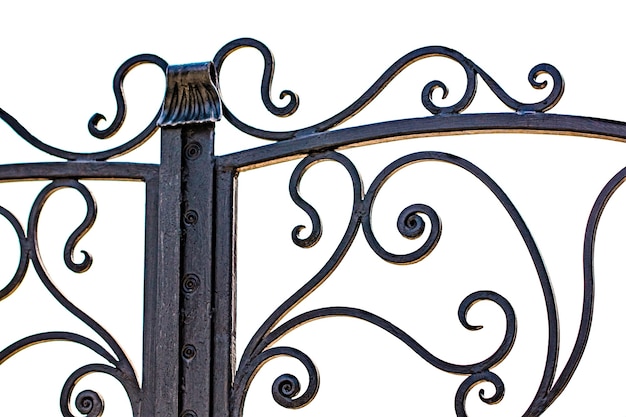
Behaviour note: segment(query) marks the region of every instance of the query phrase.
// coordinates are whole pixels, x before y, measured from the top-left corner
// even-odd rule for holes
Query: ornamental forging
[[[346,147],[407,138],[476,133],[544,133],[626,140],[626,123],[593,118],[545,113],[557,104],[565,91],[561,73],[550,64],[535,65],[527,76],[532,88],[546,91],[544,100],[532,103],[518,102],[479,66],[455,50],[437,46],[416,49],[397,60],[356,101],[337,114],[311,126],[285,131],[268,131],[246,123],[221,99],[219,77],[224,61],[240,48],[254,48],[265,59],[260,92],[264,107],[274,116],[287,117],[298,111],[299,97],[288,89],[279,94],[288,103],[280,108],[271,99],[274,60],[267,46],[253,39],[238,39],[219,49],[212,62],[175,66],[154,55],[140,55],[125,61],[114,76],[113,88],[118,110],[109,125],[99,112],[88,121],[88,132],[97,139],[109,139],[118,133],[127,114],[122,85],[127,74],[139,64],[157,65],[166,75],[166,92],[161,110],[137,136],[116,147],[92,153],[77,153],[53,147],[33,135],[6,111],[0,109],[0,118],[31,146],[64,161],[56,162],[0,165],[0,182],[48,179],[37,196],[23,225],[18,216],[0,205],[0,214],[13,227],[19,246],[19,261],[15,273],[0,290],[0,301],[7,299],[20,287],[30,267],[57,302],[96,333],[100,341],[73,332],[53,331],[34,334],[0,347],[0,365],[33,345],[60,340],[83,346],[100,357],[101,362],[86,364],[69,375],[60,393],[60,413],[72,417],[71,402],[82,415],[96,416],[104,414],[104,396],[90,389],[74,392],[79,381],[89,374],[104,373],[118,380],[128,396],[134,416],[242,416],[248,388],[261,368],[275,357],[286,356],[301,362],[308,376],[307,382],[287,373],[275,378],[271,393],[276,403],[285,408],[305,408],[317,395],[321,377],[313,358],[297,348],[281,344],[284,335],[315,320],[338,316],[358,319],[386,331],[437,370],[464,376],[450,404],[441,404],[442,410],[452,407],[457,416],[466,416],[466,400],[478,383],[487,382],[495,389],[489,396],[482,389],[477,396],[486,404],[496,404],[505,396],[505,384],[495,368],[506,359],[516,342],[517,316],[510,302],[496,291],[482,290],[468,294],[458,307],[458,322],[470,332],[483,328],[470,323],[466,315],[475,304],[488,300],[504,312],[506,327],[496,351],[474,363],[451,363],[429,351],[411,334],[377,314],[350,306],[329,306],[289,315],[296,307],[332,276],[361,232],[373,254],[394,265],[417,264],[437,249],[444,221],[434,207],[416,201],[397,214],[397,229],[402,237],[418,242],[418,247],[406,254],[390,251],[378,240],[372,224],[372,213],[378,193],[394,174],[413,164],[440,162],[460,168],[484,185],[504,209],[520,235],[531,258],[543,296],[548,325],[543,374],[523,416],[539,416],[564,392],[583,356],[590,333],[594,299],[594,247],[599,220],[612,195],[626,179],[626,167],[614,175],[597,196],[583,234],[583,297],[576,341],[563,366],[557,369],[560,341],[555,294],[537,244],[516,206],[497,182],[470,161],[446,152],[424,151],[409,153],[385,166],[367,188],[356,166],[341,150]],[[287,190],[294,204],[309,218],[310,226],[294,225],[290,239],[300,248],[312,248],[322,239],[322,221],[317,209],[300,194],[300,184],[310,167],[322,161],[336,162],[351,179],[351,213],[341,239],[321,268],[269,315],[249,340],[238,340],[245,348],[239,362],[235,364],[235,245],[237,225],[236,200],[238,172],[299,157]],[[143,374],[140,379],[123,349],[106,329],[59,291],[40,257],[38,228],[41,211],[52,194],[65,188],[79,192],[87,207],[85,218],[65,242],[64,263],[73,274],[90,270],[94,256],[86,251],[76,255],[77,244],[90,230],[98,217],[94,197],[84,181],[94,179],[143,181],[146,189],[143,357]],[[457,102],[442,107],[433,101],[433,93],[440,89],[446,99],[449,87],[437,79],[424,85],[420,101],[431,116],[337,129],[375,99],[396,76],[413,63],[432,57],[444,57],[461,66],[466,78],[465,91]],[[220,156],[214,155],[215,124],[227,122],[248,135],[273,142],[264,146]],[[111,161],[141,146],[161,129],[161,164],[140,164]],[[505,113],[468,113],[477,91],[479,78],[510,111]]]

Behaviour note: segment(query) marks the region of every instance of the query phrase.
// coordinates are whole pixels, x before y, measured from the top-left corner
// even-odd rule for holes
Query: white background
[[[117,68],[125,59],[140,53],[155,53],[173,65],[210,60],[223,44],[240,37],[253,37],[267,44],[276,58],[273,98],[286,88],[301,95],[300,111],[285,121],[266,114],[258,95],[263,64],[255,51],[240,51],[227,59],[221,80],[224,100],[239,117],[255,126],[278,130],[302,127],[322,120],[344,109],[399,57],[418,47],[441,44],[458,50],[483,68],[517,101],[540,101],[547,93],[531,89],[526,77],[532,66],[545,61],[559,68],[566,82],[565,95],[551,112],[624,120],[623,13],[616,2],[440,2],[238,1],[121,2],[22,1],[2,4],[0,105],[46,143],[69,150],[90,151],[118,145],[141,129],[158,110],[164,89],[161,71],[146,65],[132,71],[125,84],[129,107],[126,127],[114,138],[103,142],[89,136],[85,123],[97,111],[112,119],[116,110],[110,83]],[[468,333],[455,318],[459,302],[473,290],[498,290],[512,302],[518,317],[518,338],[512,353],[495,371],[504,380],[507,392],[499,406],[481,405],[475,388],[467,401],[470,415],[521,415],[536,389],[545,357],[546,321],[538,281],[524,247],[501,207],[468,175],[445,165],[431,170],[407,169],[380,196],[380,223],[374,227],[389,250],[408,251],[414,244],[394,235],[396,215],[410,203],[426,203],[437,209],[445,227],[439,247],[424,261],[409,267],[389,266],[374,255],[360,236],[340,269],[298,311],[332,304],[365,308],[391,320],[440,357],[458,363],[480,360],[493,352],[501,339],[503,319],[497,307],[481,302],[469,318],[486,329]],[[626,162],[626,148],[621,143],[570,137],[481,135],[469,137],[423,139],[349,151],[367,186],[374,176],[396,157],[419,150],[441,150],[458,154],[477,164],[502,186],[524,217],[541,250],[555,288],[562,325],[562,364],[574,341],[580,306],[582,275],[582,241],[586,219],[599,190]],[[269,363],[253,382],[245,415],[454,415],[453,396],[463,376],[450,376],[433,368],[391,336],[362,323],[336,319],[308,324],[284,341],[307,352],[319,367],[322,381],[318,397],[301,411],[284,410],[274,403],[269,392],[272,380],[285,371],[303,374],[295,363]],[[273,309],[315,273],[341,235],[349,208],[347,174],[331,163],[318,165],[303,179],[302,192],[321,213],[325,232],[319,245],[307,251],[294,246],[289,239],[292,227],[309,221],[288,198],[287,185],[294,162],[240,175],[238,354],[250,336]],[[46,204],[40,229],[48,270],[65,294],[111,331],[139,369],[141,360],[142,185],[89,183],[99,207],[98,221],[78,246],[94,255],[93,269],[80,276],[70,273],[60,261],[65,240],[83,217],[84,204],[76,192],[59,192]],[[624,198],[619,190],[607,208],[598,233],[596,315],[587,353],[569,388],[545,415],[619,414],[623,389],[623,301]],[[67,342],[33,346],[0,365],[0,415],[56,415],[60,385],[74,369],[95,359]],[[457,100],[465,88],[456,64],[435,59],[411,66],[349,125],[428,115],[419,100],[424,84],[440,78],[451,88],[446,104]],[[0,349],[33,332],[59,330],[89,332],[47,296],[34,274],[29,274],[18,291],[0,304]],[[3,124],[0,128],[0,164],[54,159],[34,150]],[[44,183],[22,185],[0,184],[0,202],[26,224],[30,204]],[[224,120],[217,127],[217,152],[225,153],[263,143],[235,132]],[[0,286],[15,269],[16,244],[9,225],[1,222]],[[481,82],[475,102],[466,112],[509,112]],[[105,388],[106,416],[129,415],[129,408],[111,386]],[[123,160],[158,162],[158,138]],[[94,378],[83,389],[107,383]]]

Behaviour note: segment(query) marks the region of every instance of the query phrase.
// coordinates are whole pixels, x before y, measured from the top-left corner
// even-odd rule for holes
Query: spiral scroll
[[[100,161],[123,155],[137,148],[147,141],[157,130],[158,113],[154,118],[138,135],[123,144],[108,150],[90,153],[73,152],[54,147],[47,144],[33,135],[12,116],[0,107],[0,119],[4,120],[16,133],[32,146],[48,154],[67,160],[79,160]],[[131,58],[124,62],[116,72],[113,84],[113,88],[117,105],[117,111],[114,119],[110,126],[99,130],[98,125],[101,121],[106,120],[105,116],[99,113],[93,114],[88,123],[88,129],[91,135],[100,139],[110,138],[117,133],[123,124],[126,114],[126,106],[123,91],[123,82],[127,74],[135,67],[142,64],[154,64],[165,72],[167,64],[162,58],[151,54],[142,54]]]
[[[57,302],[91,329],[105,342],[104,346],[89,338],[72,332],[54,331],[30,335],[17,341],[0,351],[0,364],[27,348],[45,342],[63,341],[75,343],[88,349],[110,364],[94,364],[85,366],[72,373],[63,388],[60,399],[61,409],[64,417],[73,417],[69,407],[74,387],[84,376],[95,372],[107,374],[115,378],[123,385],[130,400],[134,416],[138,416],[141,399],[141,392],[136,375],[130,361],[115,339],[98,323],[66,298],[54,284],[43,263],[39,248],[38,230],[40,215],[45,204],[52,194],[62,189],[73,189],[83,197],[87,207],[85,218],[70,236],[65,244],[64,257],[67,268],[76,273],[86,272],[91,265],[93,257],[83,250],[83,260],[77,263],[72,256],[79,240],[90,230],[96,220],[96,206],[92,195],[84,185],[75,179],[56,179],[45,186],[35,199],[28,218],[28,226],[25,232],[14,215],[4,208],[0,206],[0,214],[10,222],[19,238],[21,255],[17,270],[12,280],[0,292],[0,301],[17,289],[23,280],[30,261],[44,286]],[[104,408],[104,402],[98,393],[86,389],[76,396],[76,408],[80,413],[92,417],[102,416]]]
[[[477,88],[477,75],[479,75],[500,101],[513,110],[520,113],[537,112],[544,112],[554,107],[560,99],[564,91],[564,83],[560,72],[550,64],[539,64],[531,69],[528,79],[533,89],[545,89],[548,82],[538,82],[537,78],[544,73],[553,80],[553,86],[547,97],[537,103],[522,103],[512,98],[483,70],[466,57],[455,50],[440,46],[432,46],[417,49],[405,55],[388,68],[365,93],[349,106],[337,114],[317,124],[300,129],[288,131],[270,131],[259,129],[245,123],[235,116],[227,106],[223,104],[225,118],[240,130],[250,135],[269,140],[281,141],[312,133],[323,132],[338,126],[357,114],[379,95],[392,80],[411,64],[426,58],[436,56],[451,59],[461,66],[466,75],[466,88],[461,98],[454,104],[442,107],[435,104],[432,100],[433,92],[441,88],[444,100],[448,94],[448,88],[444,83],[438,80],[431,81],[424,86],[421,95],[422,104],[432,115],[457,114],[466,110],[473,101]],[[281,91],[280,98],[290,97],[288,104],[281,108],[272,103],[270,93],[275,63],[272,54],[264,44],[254,39],[242,38],[231,42],[222,47],[214,57],[214,62],[219,73],[226,58],[236,50],[246,47],[254,48],[261,53],[265,63],[261,86],[261,97],[265,106],[273,115],[283,117],[290,116],[297,110],[299,102],[296,94],[289,90]]]
[[[416,239],[429,231],[426,237],[417,242],[418,249],[405,254],[398,254],[387,251],[379,244],[371,227],[371,215],[376,197],[386,182],[397,172],[412,164],[428,162],[444,162],[461,168],[481,181],[495,196],[509,215],[522,237],[533,260],[544,295],[549,322],[556,323],[555,300],[546,270],[535,243],[521,217],[502,189],[485,173],[470,162],[456,156],[439,152],[418,152],[401,157],[384,168],[364,193],[360,176],[349,159],[335,151],[311,154],[303,159],[294,170],[289,185],[289,191],[293,200],[308,216],[312,225],[311,231],[305,238],[299,235],[306,227],[301,225],[293,228],[292,237],[295,244],[304,248],[312,246],[322,238],[321,220],[316,210],[300,196],[299,183],[312,165],[325,161],[337,162],[346,169],[352,181],[353,189],[353,207],[344,236],[326,264],[304,285],[275,310],[257,331],[244,350],[235,379],[233,400],[236,405],[233,411],[235,416],[241,415],[247,389],[260,367],[271,358],[291,351],[289,347],[273,347],[289,332],[317,319],[340,316],[360,319],[384,330],[398,339],[431,365],[445,372],[468,376],[458,389],[455,404],[458,415],[465,415],[465,401],[473,386],[481,382],[491,382],[496,388],[496,393],[488,398],[481,389],[479,396],[486,404],[495,404],[504,397],[504,382],[491,370],[506,358],[512,349],[516,334],[516,320],[513,307],[503,296],[492,291],[477,291],[467,296],[459,305],[458,318],[464,329],[477,332],[482,326],[468,323],[467,313],[477,302],[488,301],[496,303],[503,312],[506,319],[506,328],[500,346],[484,360],[468,364],[451,363],[434,355],[403,330],[381,317],[367,311],[351,307],[325,307],[305,312],[281,323],[282,319],[298,304],[326,281],[342,260],[352,244],[360,225],[372,250],[384,260],[396,264],[410,264],[423,260],[435,249],[442,230],[441,221],[434,208],[420,203],[409,205],[399,215],[397,221],[398,231],[407,239]],[[300,382],[288,373],[276,379],[273,390],[275,402],[290,408],[293,403],[285,399],[297,395]],[[554,351],[549,349],[545,370],[537,396],[545,396],[555,378]],[[551,324],[549,328],[548,341],[550,346],[558,344],[558,330]],[[309,375],[314,375],[308,366]]]

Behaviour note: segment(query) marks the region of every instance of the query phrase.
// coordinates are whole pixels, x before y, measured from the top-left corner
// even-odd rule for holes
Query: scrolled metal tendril
[[[75,405],[77,409],[80,413],[84,414],[90,417],[99,417],[103,415],[104,409],[104,402],[98,393],[92,390],[85,390],[78,394],[75,401]]]
[[[409,239],[416,239],[422,236],[426,228],[426,224],[419,213],[426,209],[424,205],[411,205],[403,210],[398,217],[397,224],[398,231],[405,237]]]
[[[116,147],[107,150],[89,153],[73,152],[54,147],[47,144],[33,135],[12,116],[0,107],[0,118],[6,123],[21,137],[32,146],[50,155],[69,160],[81,160],[100,161],[125,154],[139,147],[155,133],[157,129],[158,113],[154,118],[137,136]],[[165,72],[167,64],[162,58],[151,54],[142,54],[129,59],[120,66],[115,75],[113,85],[117,106],[116,116],[110,126],[101,130],[96,127],[100,121],[107,120],[101,113],[95,113],[88,122],[88,129],[91,135],[100,139],[110,138],[121,128],[126,114],[126,106],[122,87],[124,79],[131,69],[142,64],[155,64]]]
[[[503,399],[505,391],[504,383],[498,375],[490,371],[482,372],[470,375],[459,387],[455,396],[455,407],[456,415],[460,417],[467,417],[467,413],[465,407],[466,400],[469,393],[473,387],[482,382],[489,382],[494,386],[495,390],[494,394],[489,397],[485,396],[485,391],[481,388],[479,391],[479,397],[484,403],[492,405],[498,403]]]
[[[284,399],[287,398],[291,399],[295,397],[299,393],[301,388],[298,378],[291,374],[283,374],[276,379],[272,385],[272,391],[273,397],[277,403],[283,405]]]
[[[478,301],[487,300],[495,303],[503,310],[506,320],[506,329],[502,342],[493,354],[479,362],[468,364],[456,364],[445,361],[430,353],[406,333],[389,322],[369,312],[349,307],[327,307],[303,313],[279,325],[280,321],[298,304],[324,282],[339,264],[349,249],[361,223],[368,243],[382,258],[394,263],[410,263],[420,261],[433,250],[441,234],[441,223],[437,214],[431,207],[423,204],[414,204],[402,210],[397,220],[398,230],[405,238],[414,239],[425,233],[427,220],[431,227],[425,243],[416,251],[403,255],[391,254],[382,249],[376,240],[371,229],[371,217],[373,204],[380,189],[391,176],[408,165],[428,161],[444,162],[460,168],[472,175],[486,186],[507,212],[524,242],[535,267],[543,293],[548,321],[548,348],[543,376],[531,409],[537,409],[548,396],[555,376],[556,353],[559,343],[555,299],[545,266],[533,238],[518,211],[503,190],[482,170],[468,161],[454,155],[438,152],[418,152],[401,157],[384,168],[374,180],[367,192],[363,195],[361,180],[355,166],[343,155],[332,151],[308,155],[303,159],[293,172],[290,184],[290,192],[295,203],[307,213],[315,226],[319,219],[313,207],[303,203],[299,196],[298,186],[304,172],[313,164],[328,160],[339,162],[350,174],[353,184],[354,200],[351,218],[343,238],[329,259],[319,272],[275,310],[257,331],[245,349],[235,379],[234,401],[240,416],[246,391],[250,382],[264,361],[277,352],[271,347],[292,330],[316,319],[333,316],[349,316],[367,321],[385,330],[399,339],[430,364],[446,372],[468,376],[457,392],[457,415],[465,415],[465,398],[473,386],[482,381],[490,382],[497,388],[494,395],[486,396],[482,390],[478,393],[482,401],[488,404],[496,404],[504,394],[504,385],[498,376],[489,370],[504,360],[511,351],[516,335],[516,320],[512,306],[503,296],[491,291],[480,291],[470,294],[459,304],[458,317],[463,327],[472,331],[480,330],[482,326],[469,323],[467,317],[469,311]],[[276,382],[277,392],[296,392],[295,382],[285,374]],[[569,369],[559,378],[558,385],[570,375]],[[624,175],[617,180],[623,181]]]
[[[130,378],[123,370],[103,364],[96,363],[83,366],[72,373],[63,385],[60,398],[60,405],[61,411],[64,417],[74,417],[70,410],[69,406],[73,391],[80,380],[93,373],[102,373],[113,377],[123,386],[129,398],[133,414],[135,417],[139,416],[139,410],[141,399],[141,390],[134,378]],[[76,397],[75,404],[78,411],[88,417],[101,417],[104,411],[104,402],[100,394],[92,390],[82,390]]]
[[[289,320],[277,327],[262,341],[261,348],[265,348],[274,344],[291,331],[305,324],[319,319],[333,317],[350,317],[365,321],[387,332],[398,339],[431,365],[445,372],[460,374],[470,374],[484,371],[496,365],[504,360],[512,348],[516,333],[516,322],[514,310],[508,301],[500,295],[491,291],[478,291],[467,296],[459,306],[459,318],[464,327],[471,331],[479,330],[482,326],[468,326],[465,315],[471,306],[477,302],[487,300],[495,302],[502,310],[506,318],[506,328],[501,344],[495,352],[485,359],[476,363],[464,364],[456,364],[445,361],[431,353],[412,337],[394,324],[368,311],[351,307],[327,307],[308,311]]]
[[[0,205],[0,215],[7,219],[13,228],[19,240],[20,252],[18,265],[13,276],[6,286],[0,289],[0,301],[7,297],[16,290],[23,280],[27,271],[28,263],[27,241],[26,238],[25,233],[21,225],[15,216],[9,211]]]
[[[383,259],[388,262],[396,264],[409,264],[421,261],[433,251],[440,239],[442,228],[440,219],[434,209],[424,204],[414,204],[407,207],[398,215],[397,226],[399,231],[405,238],[416,239],[422,235],[426,227],[425,216],[430,224],[430,232],[425,241],[415,251],[405,254],[395,254],[385,250],[375,237],[371,222],[373,205],[377,195],[384,184],[402,165],[392,163],[379,174],[372,183],[364,199],[364,215],[362,221],[363,231],[367,241],[374,252]]]
[[[304,248],[309,248],[315,245],[321,237],[322,231],[322,225],[319,215],[315,209],[301,197],[299,188],[302,177],[307,170],[316,163],[321,161],[314,157],[310,157],[302,160],[297,166],[293,172],[289,184],[289,192],[291,197],[295,204],[303,210],[308,216],[311,222],[312,228],[310,234],[304,238],[300,238],[300,232],[305,229],[305,225],[297,225],[292,231],[292,241],[298,246]]]
[[[357,233],[360,222],[359,212],[363,194],[363,187],[361,179],[356,168],[348,158],[337,152],[332,151],[328,152],[309,155],[300,162],[293,173],[290,182],[290,193],[294,202],[305,210],[311,219],[315,231],[311,234],[315,237],[315,242],[321,237],[321,222],[315,210],[299,196],[298,186],[303,174],[313,165],[325,161],[335,161],[344,167],[350,176],[353,187],[352,193],[353,201],[352,214],[342,238],[330,258],[314,276],[274,311],[257,331],[248,344],[242,356],[242,363],[251,359],[262,350],[261,343],[263,339],[279,321],[301,301],[324,282],[345,256]],[[294,229],[294,233],[299,232],[303,226],[299,226]],[[308,241],[313,241],[310,235]],[[298,244],[297,238],[293,241]]]
[[[308,382],[307,387],[304,392],[300,395],[300,382],[297,377],[290,374],[283,374],[276,378],[272,385],[272,394],[275,401],[284,408],[296,409],[304,407],[312,401],[316,395],[319,389],[319,373],[316,367],[308,355],[297,349],[292,347],[281,346],[268,349],[262,352],[244,366],[244,368],[239,370],[235,384],[234,390],[233,407],[234,416],[237,417],[241,416],[243,412],[243,405],[249,387],[254,377],[258,371],[264,364],[270,360],[280,356],[285,356],[293,358],[299,361],[306,369],[308,376]]]
[[[92,255],[82,249],[83,260],[79,264],[74,261],[73,253],[78,242],[91,228],[95,222],[97,211],[95,201],[92,195],[84,185],[75,180],[55,180],[46,186],[39,194],[34,204],[29,221],[29,239],[37,248],[37,230],[40,214],[44,204],[53,193],[64,188],[70,188],[79,192],[84,198],[87,208],[85,217],[81,223],[68,238],[64,247],[64,261],[67,267],[74,272],[79,273],[86,272],[90,267],[93,261]]]
[[[368,322],[386,331],[398,339],[431,365],[445,372],[468,375],[467,379],[462,383],[457,392],[456,407],[463,410],[466,396],[473,386],[482,381],[492,382],[496,387],[496,393],[489,397],[485,396],[484,390],[480,390],[479,394],[482,401],[488,404],[496,404],[503,398],[504,386],[501,380],[488,370],[504,360],[512,348],[516,332],[516,322],[513,308],[505,298],[493,291],[478,291],[467,296],[459,306],[459,318],[464,327],[470,330],[479,330],[483,326],[472,326],[467,323],[466,315],[470,308],[479,301],[486,300],[492,301],[502,308],[506,318],[506,330],[500,347],[487,358],[479,362],[464,365],[447,362],[432,354],[408,334],[390,322],[368,311],[350,307],[327,307],[305,312],[283,323],[265,337],[259,347],[261,351],[256,357],[237,373],[235,385],[238,389],[236,398],[241,408],[248,387],[259,368],[268,360],[276,356],[288,354],[291,348],[273,348],[262,350],[276,343],[292,330],[315,320],[331,317],[351,317]],[[305,395],[296,398],[300,401],[294,404],[291,400],[300,392],[299,380],[291,374],[283,374],[274,381],[272,391],[275,401],[285,407],[293,408],[307,405],[309,401],[304,400]],[[309,387],[319,380],[309,381]],[[310,360],[305,355],[301,360]],[[309,371],[309,377],[316,376]],[[309,369],[314,369],[312,362]]]
[[[68,300],[52,282],[42,262],[38,246],[38,228],[40,215],[45,203],[55,191],[65,188],[74,189],[82,195],[87,205],[87,213],[82,223],[71,235],[65,245],[64,259],[68,268],[76,272],[85,272],[91,263],[91,256],[83,251],[85,258],[82,263],[75,263],[71,256],[77,243],[88,231],[94,223],[96,215],[95,203],[88,189],[79,181],[72,179],[58,179],[45,186],[35,199],[28,220],[27,239],[31,252],[30,257],[34,268],[42,283],[54,298],[66,309],[84,323],[104,340],[115,356],[111,355],[105,348],[92,340],[76,334],[64,332],[50,332],[30,336],[15,343],[0,353],[0,363],[16,353],[37,343],[64,340],[74,342],[84,346],[98,354],[112,365],[98,364],[87,365],[74,372],[65,383],[60,396],[61,411],[65,417],[72,417],[69,407],[71,395],[77,382],[88,374],[96,372],[105,373],[114,377],[122,384],[131,402],[134,416],[138,416],[141,397],[141,391],[133,368],[127,356],[114,338],[98,323]],[[77,410],[90,417],[102,416],[104,402],[97,393],[87,390],[77,395],[76,404]]]
[[[274,73],[275,61],[271,52],[267,46],[257,40],[249,38],[242,38],[230,42],[221,48],[216,54],[213,60],[215,66],[218,74],[226,57],[240,48],[251,47],[257,50],[262,54],[264,61],[264,69],[261,87],[261,97],[266,109],[276,116],[285,117],[292,115],[297,109],[299,105],[299,98],[292,90],[283,90],[280,94],[280,98],[283,99],[288,96],[290,101],[283,107],[279,107],[273,104],[270,94]]]
[[[101,130],[97,127],[100,121],[106,120],[105,116],[99,113],[95,113],[90,119],[88,123],[88,129],[91,135],[100,139],[105,139],[110,137],[116,133],[121,127],[124,121],[126,114],[126,106],[123,88],[123,82],[127,74],[136,66],[147,63],[155,64],[165,72],[167,64],[163,59],[155,55],[149,54],[141,54],[133,57],[124,62],[116,72],[113,83],[113,88],[117,106],[117,111],[114,119],[110,126]],[[151,124],[156,128],[156,117]]]
[[[360,222],[360,218],[358,212],[362,198],[362,185],[360,176],[351,161],[343,155],[336,152],[326,152],[308,156],[300,163],[292,176],[290,188],[294,201],[299,202],[297,186],[303,173],[312,165],[324,161],[334,161],[343,166],[349,174],[353,184],[353,203],[352,214],[342,238],[330,258],[313,277],[286,300],[268,317],[255,333],[248,343],[243,353],[235,378],[233,395],[234,415],[239,416],[243,411],[243,405],[248,386],[259,368],[270,358],[279,355],[295,356],[296,351],[291,348],[277,348],[267,349],[265,342],[273,328],[299,303],[323,283],[342,260],[356,236]],[[292,401],[285,399],[284,401],[289,407],[304,406],[311,400],[314,394],[311,389],[317,385],[317,371],[313,372],[315,367],[308,357],[300,352],[297,358],[304,362],[309,370],[309,375],[314,377],[314,382],[310,380],[307,391]]]
[[[483,70],[476,66],[476,70],[496,96],[506,105],[510,108],[520,113],[529,112],[544,112],[550,110],[558,103],[564,92],[564,81],[559,71],[553,66],[546,63],[535,65],[528,74],[528,81],[534,89],[543,89],[549,84],[545,81],[538,83],[537,78],[543,74],[549,75],[553,82],[553,86],[549,94],[545,99],[535,103],[523,103],[515,100],[509,95]]]
[[[494,302],[501,308],[505,315],[506,319],[506,330],[505,335],[501,344],[491,357],[497,360],[497,362],[489,363],[490,367],[494,366],[501,362],[509,353],[513,346],[517,332],[517,328],[516,319],[513,307],[506,298],[496,292],[490,291],[477,291],[467,296],[461,303],[458,310],[458,316],[459,320],[464,327],[469,330],[474,331],[481,330],[483,326],[470,324],[467,320],[467,315],[472,306],[481,301],[485,300]]]
[[[73,253],[78,242],[91,228],[95,222],[97,210],[95,201],[85,186],[80,186],[75,188],[75,189],[79,191],[84,198],[87,206],[87,212],[83,221],[70,236],[67,241],[64,250],[64,260],[67,267],[74,272],[79,273],[85,272],[91,267],[93,260],[92,256],[88,252],[81,250],[83,257],[83,261],[79,263],[74,262]]]
[[[544,112],[555,106],[562,96],[564,89],[563,79],[558,70],[550,64],[540,64],[531,69],[528,79],[534,89],[544,89],[548,82],[538,82],[537,77],[545,73],[553,79],[553,88],[545,99],[535,103],[523,103],[513,99],[483,70],[463,55],[452,49],[440,46],[431,46],[417,49],[405,55],[388,68],[363,95],[341,112],[317,124],[300,129],[288,131],[269,131],[256,128],[240,121],[223,102],[224,117],[240,130],[250,135],[269,140],[288,140],[300,135],[326,131],[341,124],[357,114],[379,95],[392,80],[406,68],[417,61],[430,57],[437,56],[450,59],[458,63],[464,70],[466,77],[466,88],[461,98],[454,104],[447,106],[438,106],[433,101],[433,93],[440,88],[443,92],[443,99],[447,98],[449,90],[443,82],[436,80],[427,83],[422,91],[421,100],[425,108],[434,115],[443,114],[457,114],[467,109],[473,100],[477,87],[477,74],[481,77],[498,98],[507,106],[517,112]],[[264,56],[265,66],[261,88],[261,96],[266,108],[276,116],[289,116],[297,110],[298,104],[297,96],[289,90],[283,91],[279,97],[290,96],[290,101],[284,108],[278,108],[272,103],[269,95],[274,68],[274,60],[267,46],[254,39],[244,38],[230,42],[220,49],[213,59],[219,74],[224,60],[233,52],[244,47],[250,47],[259,51]]]
[[[137,381],[130,361],[115,339],[96,321],[66,298],[53,283],[42,261],[38,245],[38,229],[40,214],[45,203],[54,192],[64,188],[70,188],[79,192],[83,197],[88,207],[86,218],[70,237],[65,246],[66,255],[70,253],[68,268],[80,273],[88,268],[88,264],[84,261],[79,264],[74,263],[71,257],[71,253],[79,239],[88,231],[94,222],[95,214],[95,204],[89,190],[79,181],[72,179],[57,179],[48,184],[37,196],[31,210],[28,221],[27,239],[32,247],[31,260],[34,268],[42,283],[54,298],[66,309],[84,323],[101,337],[112,350],[116,357],[113,362],[119,370],[123,370],[124,378]],[[66,264],[69,259],[65,256]]]

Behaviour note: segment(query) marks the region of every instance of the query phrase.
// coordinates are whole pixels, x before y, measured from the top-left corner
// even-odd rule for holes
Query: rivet
[[[184,148],[184,154],[187,159],[192,160],[197,159],[202,153],[202,146],[197,142],[189,142]]]
[[[188,344],[187,344],[183,346],[181,354],[184,359],[189,360],[193,359],[196,355],[197,351],[194,345]]]
[[[187,225],[192,225],[197,223],[198,218],[198,214],[196,211],[192,210],[188,210],[184,215],[183,220]]]
[[[194,411],[188,410],[184,410],[180,415],[180,417],[197,417],[197,415]]]
[[[182,285],[182,291],[189,294],[195,292],[198,288],[200,284],[200,280],[198,276],[194,274],[187,274],[183,276]]]

